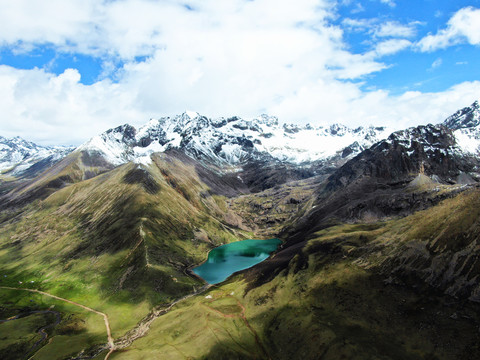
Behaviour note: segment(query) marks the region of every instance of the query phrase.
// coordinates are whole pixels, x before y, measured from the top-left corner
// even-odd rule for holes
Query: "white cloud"
[[[365,19],[359,19],[345,18],[342,22],[343,27],[351,31],[366,31],[372,35],[371,46],[372,44],[373,49],[364,55],[373,59],[388,55],[392,55],[396,53],[412,46],[412,42],[404,38],[407,37],[415,36],[417,22],[412,22],[408,24],[402,24],[395,21],[391,21],[383,23],[379,23],[379,19],[375,18]],[[387,40],[382,40],[385,38],[391,38]]]
[[[355,7],[350,11],[353,15],[354,14],[360,13],[365,11],[365,9],[361,3],[359,2],[358,1],[355,5]]]
[[[230,79],[232,88],[228,86],[218,77],[214,83],[207,86],[199,84],[185,90],[183,83],[170,82],[171,78],[165,78],[170,90],[159,93],[155,82],[163,62],[131,65],[126,71],[128,75],[118,84],[104,80],[89,86],[80,83],[78,71],[70,69],[57,76],[47,73],[42,70],[19,70],[0,65],[0,112],[2,116],[2,136],[21,135],[27,139],[46,144],[79,144],[94,135],[109,128],[125,123],[129,123],[137,126],[145,123],[149,118],[178,113],[180,109],[192,108],[208,116],[229,116],[239,114],[247,118],[256,116],[262,111],[279,116],[281,121],[299,123],[327,124],[339,122],[352,126],[372,124],[389,126],[397,129],[429,122],[434,123],[441,121],[452,113],[476,100],[480,91],[480,82],[466,82],[438,93],[407,92],[399,96],[392,96],[388,92],[380,90],[366,92],[361,90],[360,85],[328,78],[306,81],[300,78],[294,90],[285,90],[292,80],[279,78],[276,84],[279,88],[277,93],[267,97],[261,88],[238,98],[234,85],[241,82],[241,78]],[[190,74],[186,74],[182,81],[187,82]],[[217,98],[215,102],[208,101],[212,96]],[[194,99],[187,103],[186,98]]]
[[[374,35],[378,37],[410,37],[415,36],[416,32],[416,25],[418,25],[418,22],[412,22],[408,24],[402,24],[396,21],[389,21],[379,25],[376,29],[373,30]]]
[[[413,44],[405,39],[390,39],[376,44],[374,52],[377,57],[387,56],[388,55],[392,55],[408,48]]]
[[[369,124],[388,125],[398,128],[426,121],[437,121],[477,98],[480,88],[480,82],[465,83],[441,93],[408,93],[401,96],[393,96],[382,90],[365,92],[357,81],[389,66],[375,59],[407,48],[411,43],[404,39],[389,39],[378,43],[373,51],[362,54],[352,54],[344,42],[342,29],[327,22],[333,15],[333,2],[326,0],[305,0],[293,3],[273,0],[243,1],[192,0],[188,3],[194,11],[187,9],[182,1],[121,0],[117,1],[71,0],[66,7],[64,0],[41,1],[37,0],[0,1],[0,43],[21,51],[46,43],[57,50],[94,55],[102,59],[105,75],[113,73],[120,58],[125,64],[116,74],[116,82],[103,78],[91,85],[81,84],[78,70],[70,69],[59,75],[50,74],[46,69],[21,70],[0,65],[0,121],[2,136],[20,135],[30,140],[48,144],[78,144],[100,132],[123,123],[141,125],[151,117],[177,114],[188,108],[209,116],[232,116],[254,117],[263,112],[279,116],[280,121],[302,123],[324,123],[341,122],[353,126]],[[139,56],[147,56],[143,61],[135,60]]]
[[[358,19],[346,18],[342,20],[342,25],[347,28],[353,30],[362,30],[362,31],[375,26],[377,19]]]
[[[416,35],[417,29],[416,29],[420,22],[416,21],[410,22],[406,24],[403,24],[397,21],[393,21],[381,22],[381,19],[377,18],[366,18],[358,19],[346,18],[342,20],[342,24],[347,30],[365,31],[377,38],[390,37],[396,37],[409,38]]]
[[[380,0],[380,2],[387,5],[391,7],[395,7],[396,5],[395,1],[393,0]]]
[[[443,62],[444,61],[440,58],[437,58],[432,64],[430,69],[433,70],[441,66]]]
[[[275,112],[284,114],[284,118],[290,119],[295,118],[308,120],[314,123],[327,123],[338,122],[355,126],[363,126],[369,124],[374,124],[378,126],[388,126],[395,129],[400,129],[421,124],[438,123],[459,109],[471,103],[478,98],[480,87],[480,81],[463,83],[450,88],[443,92],[435,93],[407,92],[398,96],[392,96],[388,92],[380,90],[367,92],[362,92],[355,84],[327,83],[320,83],[301,89],[295,96],[280,104],[275,108]]]
[[[473,7],[465,7],[456,12],[449,20],[446,28],[439,31],[435,34],[430,34],[420,40],[417,45],[418,49],[423,52],[429,52],[448,47],[457,44],[466,42],[472,45],[480,45],[480,10]]]
[[[130,91],[106,80],[87,86],[80,83],[80,75],[77,70],[69,69],[57,76],[40,69],[26,70],[18,70],[8,66],[0,65],[0,105],[2,136],[13,136],[20,135],[24,138],[46,144],[79,144],[95,134],[117,125],[129,122],[146,122],[145,113],[133,105]]]

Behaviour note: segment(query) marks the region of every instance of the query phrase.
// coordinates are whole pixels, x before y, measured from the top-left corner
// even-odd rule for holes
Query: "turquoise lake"
[[[191,270],[210,284],[216,284],[222,282],[235,272],[249,268],[259,263],[268,258],[271,253],[276,250],[281,242],[279,239],[271,239],[267,240],[245,240],[223,245],[211,250],[208,255],[207,261],[201,265]]]

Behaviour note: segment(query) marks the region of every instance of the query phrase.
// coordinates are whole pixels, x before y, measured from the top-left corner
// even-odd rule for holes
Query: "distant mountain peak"
[[[197,112],[191,110],[187,110],[183,113],[191,119],[194,119],[200,116],[201,115]]]
[[[18,136],[9,139],[0,136],[0,171],[1,171],[10,175],[18,176],[26,173],[30,171],[34,175],[44,166],[48,166],[59,160],[75,149],[72,147],[57,146],[53,147],[42,146],[26,140]],[[33,166],[42,162],[42,166],[36,166],[35,171],[30,170]]]
[[[235,166],[253,160],[271,159],[294,164],[323,160],[333,156],[351,157],[389,134],[385,129],[372,127],[352,129],[340,124],[334,124],[328,127],[314,127],[309,124],[305,125],[287,124],[280,125],[277,117],[264,114],[248,120],[236,116],[227,118],[222,117],[212,119],[195,112],[189,111],[173,117],[163,117],[157,120],[152,119],[138,130],[127,124],[110,130],[93,138],[81,146],[79,150],[100,153],[110,163],[117,165],[130,161],[148,163],[150,155],[155,152],[161,152],[174,148],[181,149],[187,154],[197,159],[210,161],[219,165],[230,165]],[[350,151],[343,151],[350,146]]]
[[[472,105],[459,110],[445,120],[443,124],[450,129],[455,130],[466,128],[478,127],[480,124],[480,104],[477,99]]]

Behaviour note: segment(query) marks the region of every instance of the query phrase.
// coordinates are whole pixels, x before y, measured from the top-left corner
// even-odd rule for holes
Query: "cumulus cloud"
[[[95,134],[120,124],[142,125],[150,118],[177,114],[187,109],[195,110],[210,117],[237,115],[250,118],[264,112],[275,115],[285,122],[326,124],[339,121],[352,126],[369,124],[386,125],[398,128],[426,121],[436,121],[465,105],[466,99],[475,99],[480,89],[480,82],[468,82],[441,93],[410,93],[400,96],[393,96],[383,90],[363,91],[361,82],[363,78],[388,67],[377,59],[408,48],[411,41],[403,39],[382,40],[372,51],[362,54],[351,53],[343,39],[343,29],[329,22],[334,15],[335,2],[327,0],[303,0],[299,2],[279,2],[275,0],[233,0],[227,1],[205,0],[180,1],[122,0],[115,1],[73,0],[66,5],[64,0],[41,1],[37,0],[0,0],[0,43],[16,51],[27,51],[43,44],[54,48],[57,52],[87,54],[102,59],[105,75],[91,85],[82,84],[79,71],[70,68],[57,76],[46,69],[19,70],[9,66],[0,66],[0,105],[2,136],[21,136],[45,144],[79,144]],[[116,75],[114,81],[108,77],[113,71]]]
[[[468,43],[472,45],[480,45],[480,9],[472,7],[465,7],[456,12],[449,20],[446,28],[439,31],[435,34],[430,34],[421,39],[417,44],[418,49],[423,52],[429,52],[444,48],[461,43]]]
[[[178,113],[178,106],[186,105],[176,98],[183,89],[179,86],[159,97],[153,80],[149,82],[145,77],[155,79],[156,73],[151,71],[148,64],[141,64],[128,71],[129,75],[120,84],[104,80],[88,86],[80,83],[78,71],[70,69],[57,76],[39,69],[31,70],[19,70],[4,66],[0,67],[0,104],[2,116],[2,136],[21,135],[28,139],[45,144],[79,144],[94,135],[109,128],[126,123],[140,126],[150,118]],[[398,129],[429,122],[436,123],[478,97],[480,90],[480,82],[466,82],[439,93],[408,92],[398,96],[393,96],[382,90],[364,92],[358,84],[325,78],[307,82],[299,81],[298,87],[288,93],[278,93],[272,98],[267,97],[259,91],[240,98],[228,96],[229,89],[224,87],[192,88],[187,95],[195,98],[192,108],[207,116],[226,116],[239,114],[249,119],[257,115],[259,109],[277,116],[284,122],[323,124],[338,122],[353,126],[370,124],[387,126]],[[212,96],[219,97],[217,105],[205,100]],[[277,85],[284,86],[281,78]],[[161,71],[161,66],[157,65],[156,71]],[[203,93],[199,98],[197,92]]]
[[[20,135],[24,138],[46,144],[79,144],[95,134],[104,131],[113,126],[129,122],[134,123],[140,119],[145,120],[145,113],[134,106],[130,92],[119,85],[106,80],[88,86],[80,83],[80,75],[76,69],[67,69],[62,74],[56,75],[47,72],[42,69],[24,70],[15,69],[8,66],[0,66],[0,108],[2,128],[2,136],[10,137]]]

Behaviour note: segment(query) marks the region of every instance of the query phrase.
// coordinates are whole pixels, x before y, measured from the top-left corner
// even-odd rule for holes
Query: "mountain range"
[[[263,115],[248,121],[237,117],[210,119],[195,112],[189,111],[177,116],[153,119],[138,129],[128,124],[114,128],[94,137],[77,148],[69,147],[48,147],[40,146],[17,137],[12,139],[0,138],[1,151],[0,168],[4,174],[33,176],[38,174],[35,168],[43,169],[50,166],[73,151],[87,154],[101,159],[110,165],[117,166],[131,161],[135,163],[148,165],[151,161],[150,155],[157,152],[163,152],[172,149],[179,149],[190,157],[224,168],[233,169],[252,162],[276,162],[317,169],[323,165],[337,168],[356,155],[381,140],[387,139],[391,131],[383,127],[361,127],[354,129],[338,124],[334,124],[328,127],[300,126],[292,124],[279,125],[278,118]],[[452,131],[452,145],[449,151],[464,155],[478,155],[480,133],[479,126],[479,103],[477,101],[470,106],[460,110],[448,118],[441,124],[427,127],[425,131],[439,131],[441,125]],[[407,143],[413,135],[414,128],[393,133],[388,140]],[[424,136],[424,146],[430,141]],[[432,143],[430,151],[434,150],[436,144]],[[416,138],[421,137],[426,134],[417,134]]]
[[[16,176],[23,175],[33,177],[42,170],[49,167],[69,154],[75,147],[65,147],[59,146],[51,147],[41,146],[29,141],[23,139],[18,136],[10,139],[5,138],[0,136],[0,171],[5,174]]]
[[[0,320],[0,354],[2,358],[65,359],[109,358],[116,359],[168,358],[229,359],[459,359],[480,357],[480,221],[480,106],[478,101],[435,125],[423,125],[393,132],[383,127],[361,127],[354,129],[338,124],[327,126],[280,124],[276,118],[264,115],[248,121],[237,117],[211,119],[194,112],[154,119],[138,129],[126,124],[99,134],[78,147],[42,147],[18,138],[0,140]],[[210,286],[191,272],[191,268],[205,260],[208,251],[220,245],[248,238],[263,239],[274,237],[283,240],[276,252],[261,264],[237,273],[218,285]],[[104,332],[107,322],[111,338]]]

